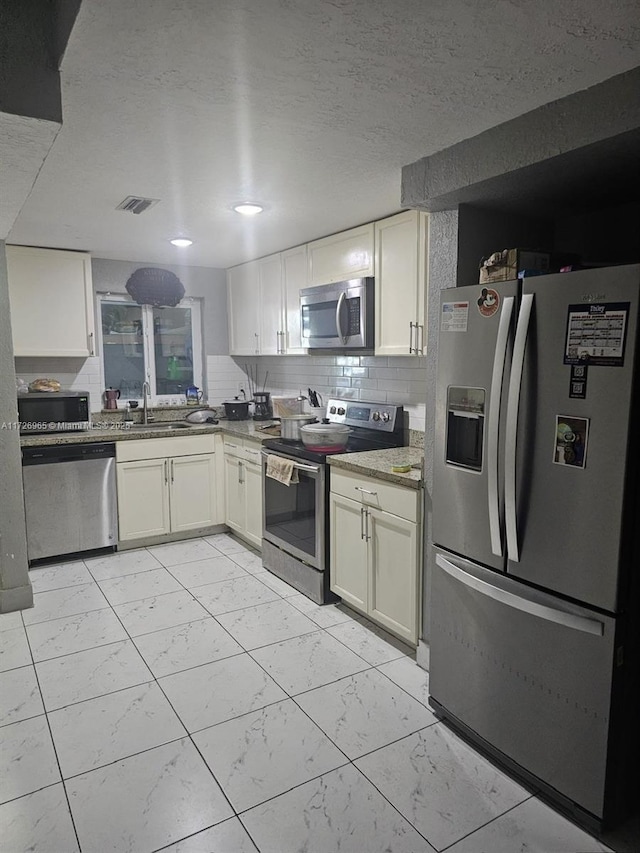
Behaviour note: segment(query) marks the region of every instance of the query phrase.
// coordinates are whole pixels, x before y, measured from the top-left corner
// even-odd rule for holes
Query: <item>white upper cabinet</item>
[[[86,253],[7,245],[6,250],[14,356],[73,357],[87,357],[95,354],[95,329],[90,255]]]
[[[299,291],[307,282],[307,258],[306,245],[231,268],[227,270],[229,338],[231,355],[270,355],[304,353],[301,341]]]
[[[230,355],[254,355],[260,353],[259,310],[259,270],[257,261],[252,261],[227,270],[229,345]]]
[[[417,211],[407,211],[375,223],[375,315],[376,319],[375,354],[381,356],[406,355],[422,355],[426,352],[425,323],[425,299],[427,275],[428,240],[428,215]]]
[[[307,350],[303,347],[301,332],[301,319],[299,291],[308,285],[308,269],[307,246],[303,245],[281,253],[282,263],[283,291],[283,305],[285,321],[284,334],[284,343],[281,335],[281,353],[284,349],[287,354],[304,354]]]
[[[282,286],[282,267],[280,253],[258,260],[260,331],[259,350],[262,355],[272,355],[281,353],[283,345],[283,332],[284,328]]]
[[[333,282],[374,275],[374,224],[370,223],[365,225],[323,238],[307,244],[308,252],[309,286],[328,284]]]

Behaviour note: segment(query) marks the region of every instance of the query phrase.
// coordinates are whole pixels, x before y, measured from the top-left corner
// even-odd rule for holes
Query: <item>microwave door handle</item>
[[[346,299],[346,294],[343,290],[339,296],[336,308],[336,325],[337,335],[342,345],[346,344],[346,336],[342,334],[341,315],[341,310],[344,303]]]
[[[518,563],[520,558],[517,525],[516,478],[517,433],[520,397],[524,364],[525,351],[534,294],[523,294],[521,303],[514,342],[512,366],[509,384],[506,426],[505,451],[505,519],[508,559]]]
[[[495,349],[489,400],[487,448],[487,478],[489,521],[492,553],[497,556],[502,556],[502,539],[501,535],[498,472],[499,429],[501,406],[501,399],[509,331],[513,309],[514,297],[505,297],[501,311]]]

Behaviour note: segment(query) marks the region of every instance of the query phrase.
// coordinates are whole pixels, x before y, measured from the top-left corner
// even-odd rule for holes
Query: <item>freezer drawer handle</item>
[[[489,400],[487,454],[487,464],[488,504],[491,544],[493,554],[500,557],[503,553],[502,543],[498,477],[498,456],[501,401],[509,331],[513,309],[514,297],[505,297],[500,318],[495,350]]]
[[[436,564],[452,577],[467,586],[493,599],[513,608],[520,610],[531,615],[569,628],[598,636],[602,636],[604,632],[604,624],[594,619],[583,617],[537,603],[494,586],[469,574],[448,560],[442,554],[436,554]]]
[[[512,368],[509,384],[505,446],[505,513],[507,548],[508,559],[519,563],[519,549],[517,525],[516,474],[517,429],[525,350],[533,300],[533,294],[523,294],[514,342]]]

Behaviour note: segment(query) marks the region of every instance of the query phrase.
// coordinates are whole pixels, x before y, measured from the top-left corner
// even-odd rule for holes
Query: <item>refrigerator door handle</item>
[[[501,399],[509,330],[513,311],[514,297],[506,297],[503,302],[498,329],[490,390],[487,445],[487,469],[488,503],[490,533],[492,553],[498,557],[503,555],[501,531],[498,476],[498,451]]]
[[[576,630],[602,637],[604,633],[604,624],[597,620],[570,613],[532,601],[488,583],[467,573],[438,552],[436,556],[436,564],[457,581],[494,600],[533,616]]]
[[[520,397],[526,343],[534,295],[525,293],[522,297],[515,337],[511,372],[509,384],[506,426],[505,451],[505,521],[508,559],[519,563],[519,549],[517,525],[516,478],[517,431]]]

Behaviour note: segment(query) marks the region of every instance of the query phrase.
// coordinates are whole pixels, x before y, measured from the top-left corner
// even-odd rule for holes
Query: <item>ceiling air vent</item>
[[[124,199],[115,209],[118,210],[127,211],[136,214],[140,214],[158,203],[161,200],[148,198],[129,196]]]

